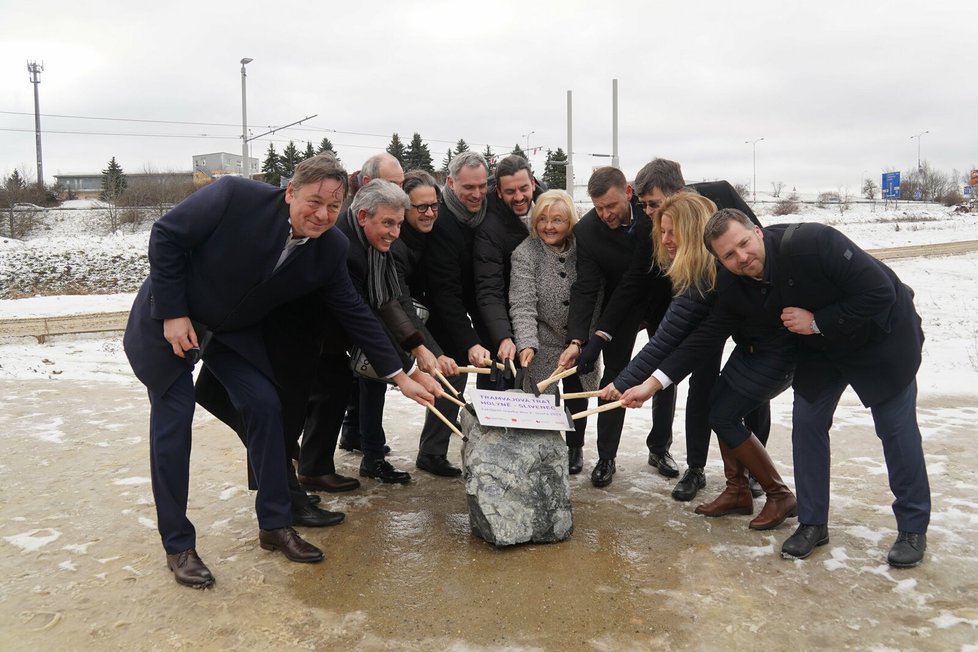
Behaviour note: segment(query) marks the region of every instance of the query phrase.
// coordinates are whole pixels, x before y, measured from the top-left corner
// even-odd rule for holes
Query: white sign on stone
[[[482,426],[563,431],[573,429],[574,425],[563,406],[555,406],[553,395],[536,396],[522,392],[473,389],[470,393],[479,422]]]

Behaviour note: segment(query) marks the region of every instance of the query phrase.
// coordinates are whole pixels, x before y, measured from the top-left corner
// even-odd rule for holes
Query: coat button
[[[569,306],[569,300],[565,300],[562,302],[564,306]]]
[[[566,262],[566,258],[562,256],[558,258],[559,262],[563,263]]]
[[[561,278],[565,278],[567,276],[566,272],[561,271],[560,273],[559,271],[559,275]]]

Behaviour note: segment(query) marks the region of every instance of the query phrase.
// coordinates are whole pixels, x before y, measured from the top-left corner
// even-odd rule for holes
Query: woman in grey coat
[[[514,250],[511,259],[511,278],[509,294],[510,316],[521,366],[528,369],[531,377],[538,381],[548,377],[557,368],[559,356],[567,346],[567,326],[571,287],[576,279],[576,245],[573,235],[573,228],[577,221],[577,212],[570,196],[564,191],[552,190],[544,193],[536,200],[531,215],[530,237]],[[574,429],[566,434],[570,474],[579,473],[583,467],[583,447],[586,419],[577,419]],[[596,391],[601,372],[599,367],[589,374],[569,376],[562,381],[564,392]],[[571,399],[566,402],[572,413],[586,409],[588,399]],[[554,383],[547,391],[552,393],[557,391]]]

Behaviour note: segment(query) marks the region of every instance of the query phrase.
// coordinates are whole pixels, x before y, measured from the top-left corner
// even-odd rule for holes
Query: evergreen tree
[[[102,190],[99,198],[105,201],[115,203],[127,187],[128,183],[122,167],[118,164],[113,156],[109,162],[107,168],[102,171]]]
[[[406,152],[405,147],[398,134],[396,132],[392,134],[391,141],[386,150],[390,154],[396,158],[401,163],[402,167],[405,167],[406,157]]]
[[[5,188],[8,192],[15,192],[26,188],[26,183],[20,174],[18,170],[15,169],[14,171],[6,181]]]
[[[305,150],[302,154],[302,161],[313,157],[316,155],[316,152],[311,142],[312,141],[307,141],[307,146]]]
[[[441,172],[448,174],[449,170],[449,165],[454,155],[452,148],[448,148],[446,157],[443,161],[443,166],[442,164]]]
[[[545,170],[542,179],[550,189],[566,189],[566,164],[568,157],[560,147],[554,152],[547,150],[547,157],[545,165]]]
[[[261,169],[264,176],[264,180],[271,185],[279,186],[282,175],[282,170],[280,158],[274,149],[274,144],[270,143]]]
[[[411,142],[406,149],[405,154],[405,163],[401,165],[406,171],[418,169],[433,173],[434,169],[432,165],[432,160],[428,146],[423,142],[419,133],[415,132]]]
[[[513,149],[510,154],[513,155],[517,155],[522,157],[528,160],[528,156],[520,147],[518,142]]]
[[[317,154],[321,154],[325,152],[330,152],[336,155],[336,151],[334,146],[329,139],[324,137],[321,142],[316,152]],[[337,160],[339,161],[339,157],[337,156]]]
[[[290,179],[294,174],[295,167],[302,159],[300,154],[292,140],[284,149],[280,157],[281,176]]]
[[[455,155],[471,150],[467,144],[463,139],[459,139],[456,145],[454,153]]]
[[[489,144],[487,144],[485,150],[482,154],[486,161],[488,168],[488,172],[489,176],[494,175],[496,167],[497,162],[495,153],[493,153]]]

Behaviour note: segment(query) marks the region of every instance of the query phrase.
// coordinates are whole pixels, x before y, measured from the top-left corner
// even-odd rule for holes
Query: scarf
[[[346,212],[347,224],[356,235],[358,240],[366,249],[367,266],[366,285],[369,304],[374,308],[379,308],[399,296],[401,292],[394,262],[390,252],[381,252],[370,244],[352,209]]]
[[[443,191],[442,196],[448,209],[462,224],[472,229],[477,228],[482,222],[486,215],[487,201],[484,200],[479,211],[475,213],[471,213],[465,206],[457,196],[452,189],[446,186]]]

